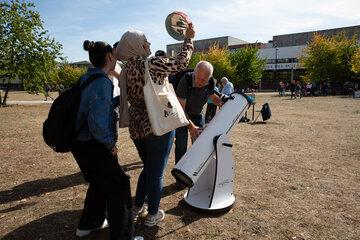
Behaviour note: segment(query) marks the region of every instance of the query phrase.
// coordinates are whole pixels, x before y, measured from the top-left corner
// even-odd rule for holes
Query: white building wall
[[[300,46],[281,47],[275,48],[267,48],[259,49],[258,55],[260,59],[273,60],[269,62],[271,63],[267,63],[265,67],[265,70],[271,70],[275,69],[275,62],[277,58],[277,60],[276,69],[280,70],[285,69],[297,69],[302,68],[298,62],[297,61],[283,62],[282,61],[282,60],[287,59],[299,59],[303,54],[303,50],[305,49],[306,45],[302,45]]]

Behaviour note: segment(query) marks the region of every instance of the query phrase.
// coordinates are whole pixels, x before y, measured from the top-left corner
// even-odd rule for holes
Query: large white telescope
[[[227,134],[234,128],[249,107],[251,99],[243,93],[233,93],[229,99],[211,121],[201,134],[176,165],[171,173],[176,179],[180,181],[189,188],[184,197],[185,202],[196,209],[204,211],[225,211],[231,208],[235,201],[235,197],[233,193],[234,165],[231,149],[232,145],[229,141]]]

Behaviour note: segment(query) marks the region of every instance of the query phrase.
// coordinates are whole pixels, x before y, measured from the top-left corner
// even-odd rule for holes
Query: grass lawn
[[[140,224],[136,224],[136,234],[145,235],[145,239],[188,239],[192,240],[209,239],[296,239],[335,239],[359,239],[360,231],[360,100],[336,96],[324,97],[310,97],[292,100],[287,97],[280,98],[275,94],[261,94],[257,96],[257,109],[265,102],[269,102],[274,116],[265,124],[252,125],[244,123],[238,124],[231,134],[235,164],[235,187],[236,205],[226,214],[204,214],[193,212],[181,202],[184,192],[177,190],[170,172],[174,165],[174,154],[170,157],[164,180],[164,193],[160,204],[166,213],[166,219],[157,227],[147,228]],[[0,239],[75,239],[75,232],[87,187],[71,154],[55,154],[42,140],[42,124],[47,115],[49,108],[48,104],[35,106],[13,106],[0,108],[0,157]],[[141,169],[141,164],[136,150],[126,130],[120,130],[118,142],[120,164],[127,166],[131,176],[132,194],[134,195],[137,179]],[[10,92],[9,100],[41,100],[44,96],[28,95],[21,93]],[[107,231],[99,231],[86,239],[106,239]]]

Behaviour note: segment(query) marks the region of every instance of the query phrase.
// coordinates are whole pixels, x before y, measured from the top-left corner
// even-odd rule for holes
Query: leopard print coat
[[[147,111],[144,99],[143,88],[145,81],[144,77],[145,69],[145,59],[138,57],[129,60],[125,65],[127,73],[127,79],[126,83],[128,99],[130,104],[129,111],[129,118],[130,122],[129,127],[130,137],[133,139],[142,139],[146,138],[152,134],[152,130]],[[193,51],[193,44],[191,39],[185,39],[180,52],[175,58],[153,57],[148,60],[150,75],[155,84],[162,84],[165,78],[170,75],[174,74],[186,68],[188,64]]]

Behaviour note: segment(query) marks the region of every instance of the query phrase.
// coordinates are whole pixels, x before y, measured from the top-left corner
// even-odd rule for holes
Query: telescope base
[[[209,189],[198,193],[194,195],[188,196],[188,190],[184,195],[184,199],[185,203],[191,207],[193,209],[200,212],[214,213],[219,212],[228,212],[233,206],[235,202],[235,196],[232,194],[229,198],[217,203],[218,204],[212,204],[209,208],[209,203],[211,198],[212,192],[213,191]]]

